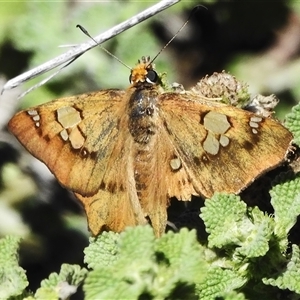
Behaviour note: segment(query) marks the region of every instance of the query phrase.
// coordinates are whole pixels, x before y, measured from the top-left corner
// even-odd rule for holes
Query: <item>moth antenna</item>
[[[153,63],[155,59],[159,56],[161,52],[167,48],[168,46],[176,37],[183,29],[188,23],[194,14],[200,7],[205,9],[208,10],[205,6],[201,5],[196,5],[192,10],[188,18],[184,23],[174,35],[165,45],[156,55],[150,62],[149,65]]]
[[[131,70],[133,69],[127,65],[116,56],[109,51],[96,41],[89,33],[84,27],[79,24],[77,24],[76,27],[80,29],[85,35],[92,39],[95,43],[96,44],[109,55],[115,59],[127,68]]]

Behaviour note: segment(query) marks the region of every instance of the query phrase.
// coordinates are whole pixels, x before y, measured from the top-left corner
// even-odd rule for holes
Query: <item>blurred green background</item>
[[[117,36],[102,45],[127,64],[133,67],[142,55],[155,56],[186,20],[195,5],[202,4],[208,9],[200,9],[177,37],[160,55],[155,62],[158,72],[166,72],[170,82],[177,81],[187,88],[192,86],[202,77],[213,72],[225,70],[248,84],[253,94],[276,94],[281,101],[278,107],[277,116],[282,119],[300,97],[300,2],[284,0],[280,1],[253,1],[249,0],[227,1],[183,1]],[[6,124],[14,112],[23,107],[37,104],[61,97],[106,88],[124,88],[128,86],[129,70],[98,47],[86,53],[65,69],[50,82],[29,94],[20,101],[16,101],[16,96],[48,75],[37,78],[11,91],[7,91],[0,97],[0,237],[9,234],[16,234],[24,237],[21,249],[21,264],[26,269],[33,291],[39,284],[40,280],[48,276],[50,272],[59,270],[61,263],[82,263],[82,250],[87,244],[88,233],[86,227],[86,221],[81,207],[71,194],[60,187],[44,166],[27,154],[7,131]],[[0,2],[0,70],[1,84],[25,71],[51,59],[68,50],[57,46],[61,45],[83,43],[89,39],[75,26],[79,23],[86,28],[93,37],[156,3],[152,1],[110,1],[86,2],[82,1],[40,2],[27,1],[13,2]]]

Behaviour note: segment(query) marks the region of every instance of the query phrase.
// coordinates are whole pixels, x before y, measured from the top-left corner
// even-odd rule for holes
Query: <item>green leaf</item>
[[[248,214],[251,219],[254,225],[250,234],[244,240],[241,247],[237,248],[236,254],[249,258],[260,257],[265,255],[269,249],[269,241],[271,240],[274,228],[274,223],[272,219],[265,215],[256,207]]]
[[[25,272],[18,264],[18,253],[17,253],[20,240],[18,237],[12,236],[7,236],[7,237],[0,239],[0,299],[7,299],[7,298],[20,295],[28,285],[28,283]]]
[[[157,253],[161,254],[163,261],[167,262],[174,281],[201,282],[204,278],[203,272],[208,266],[205,261],[205,257],[204,248],[197,242],[196,235],[196,230],[189,231],[185,228],[181,229],[179,234],[175,234],[174,232],[170,231],[166,234],[161,237],[156,243],[156,249]]]
[[[232,292],[232,291],[241,287],[247,282],[247,278],[242,276],[239,273],[232,270],[215,267],[211,267],[207,274],[205,282],[202,283],[197,286],[199,290],[201,300],[209,300],[214,299],[217,297],[221,297],[227,293]]]
[[[205,207],[202,207],[200,216],[203,220],[206,227],[206,231],[210,234],[208,239],[209,243],[209,247],[214,247],[221,248],[226,245],[236,245],[240,244],[240,239],[241,233],[243,236],[243,230],[253,226],[250,221],[246,220],[247,224],[246,224],[245,228],[239,228],[236,224],[245,221],[246,204],[240,200],[240,197],[233,195],[220,194],[216,194],[210,199],[205,202]]]
[[[295,292],[300,295],[300,254],[299,247],[296,245],[292,245],[292,256],[285,268],[281,268],[282,271],[279,272],[274,276],[270,278],[263,278],[263,281],[265,284],[275,286],[281,289],[287,289]]]
[[[221,294],[222,299],[225,300],[244,300],[246,299],[244,294],[242,293],[238,293],[234,291],[229,291],[231,292],[225,292]]]
[[[286,117],[285,126],[293,133],[294,137],[293,141],[298,145],[300,145],[300,103],[295,106],[292,109],[291,113],[287,114]]]
[[[209,200],[205,201],[205,206],[201,210],[201,216],[206,226],[206,231],[210,234],[208,238],[208,243],[209,247],[226,248],[236,248],[235,255],[247,257],[249,258],[262,256],[268,251],[269,247],[268,243],[271,237],[273,228],[271,219],[263,214],[259,209],[248,209],[245,203],[240,200],[240,197],[234,195],[220,194],[216,194]]]
[[[118,255],[118,259],[112,264],[103,264],[101,267],[90,272],[84,284],[84,288],[86,299],[136,299],[146,297],[158,299],[196,299],[195,288],[195,284],[201,282],[205,277],[205,271],[208,265],[205,261],[204,248],[198,244],[195,231],[182,230],[178,233],[169,232],[159,239],[155,238],[151,226],[138,226],[134,228],[128,228],[118,236],[117,249],[114,249]],[[103,256],[103,252],[99,248],[99,260]],[[95,247],[93,260],[95,260],[97,251]],[[96,262],[92,264],[100,266]]]
[[[287,235],[290,230],[295,224],[297,222],[297,218],[300,213],[300,174],[292,179],[289,173],[285,175],[285,178],[282,177],[281,181],[285,180],[285,182],[278,184],[271,189],[270,193],[272,197],[271,203],[274,208],[274,212],[275,216],[274,218],[275,222],[275,226],[274,231],[277,237],[285,241],[284,246],[287,242]]]
[[[119,247],[121,263],[123,263],[124,258],[128,263],[127,257],[132,256],[136,262],[141,262],[144,260],[154,260],[154,244],[155,238],[153,230],[150,226],[138,226],[132,230],[128,229],[127,231],[122,232],[119,242]],[[138,240],[138,245],[136,244]]]
[[[90,245],[84,249],[84,255],[85,253],[84,261],[90,269],[95,269],[100,268],[104,266],[108,266],[115,262],[117,258],[118,249],[117,242],[119,238],[119,234],[112,232],[104,232],[96,238],[92,237],[89,239]]]
[[[82,268],[78,265],[63,264],[59,274],[55,273],[51,273],[48,279],[43,280],[41,283],[41,287],[36,291],[35,298],[39,300],[68,299],[72,295],[76,293],[78,286],[82,283],[86,276],[87,272],[86,268]]]
[[[124,298],[136,298],[144,292],[149,284],[153,281],[157,271],[157,266],[155,265],[154,246],[154,235],[152,229],[148,226],[139,226],[134,228],[129,228],[120,235],[111,233],[110,242],[106,233],[105,245],[111,245],[111,241],[116,242],[117,247],[113,249],[113,253],[118,253],[118,259],[111,264],[106,263],[102,264],[97,262],[96,252],[96,244],[94,250],[93,265],[97,267],[95,270],[90,272],[84,284],[84,288],[86,299],[106,299],[113,298],[117,299]],[[111,251],[104,251],[100,248],[98,257],[99,261],[102,259],[106,260],[111,256]],[[101,242],[97,245],[101,247]]]
[[[179,290],[183,288],[182,284],[185,283],[186,293],[190,287],[190,291],[189,297],[195,294],[193,285],[201,282],[205,279],[206,271],[209,266],[205,259],[205,248],[197,242],[196,233],[194,230],[190,231],[185,228],[182,228],[179,233],[169,232],[156,241],[156,251],[161,269],[156,280],[166,287],[166,294],[160,293],[156,296],[167,298],[170,294],[170,290],[174,294],[180,293]],[[187,295],[182,294],[183,299],[187,297]]]

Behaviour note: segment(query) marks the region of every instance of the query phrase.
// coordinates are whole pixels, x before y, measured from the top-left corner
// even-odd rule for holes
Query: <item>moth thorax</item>
[[[144,144],[148,143],[153,135],[156,133],[157,125],[156,127],[157,112],[157,108],[156,103],[158,94],[154,89],[148,88],[150,89],[142,89],[144,90],[137,89],[132,95],[129,102],[129,111],[128,109],[129,117],[129,130],[132,136],[137,143]]]

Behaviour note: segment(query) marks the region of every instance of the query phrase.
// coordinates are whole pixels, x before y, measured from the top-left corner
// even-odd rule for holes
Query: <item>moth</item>
[[[121,231],[127,226],[150,223],[158,237],[165,231],[167,220],[167,207],[172,196],[180,200],[190,200],[192,195],[199,195],[206,198],[210,197],[216,192],[238,193],[250,184],[255,178],[284,161],[292,139],[292,134],[276,120],[266,117],[204,97],[196,92],[173,92],[165,91],[149,57],[143,57],[131,71],[130,79],[131,83],[127,90],[108,89],[60,99],[19,112],[9,121],[9,129],[31,154],[46,164],[62,186],[72,191],[84,206],[92,234],[97,235],[104,230]]]

